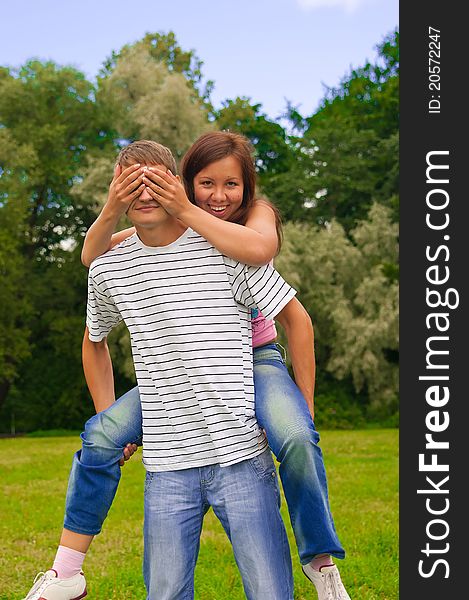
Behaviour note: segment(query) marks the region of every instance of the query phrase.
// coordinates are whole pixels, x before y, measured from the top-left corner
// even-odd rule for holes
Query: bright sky
[[[334,87],[352,67],[357,67],[376,57],[375,46],[398,25],[398,0],[153,0],[133,3],[129,0],[0,0],[0,65],[16,67],[30,58],[50,59],[62,65],[71,64],[82,71],[93,80],[105,59],[115,50],[140,39],[148,32],[174,32],[181,47],[185,50],[193,49],[204,63],[203,76],[216,82],[212,100],[218,108],[224,99],[245,96],[262,105],[269,117],[278,117],[285,109],[287,99],[300,109],[301,114],[308,116],[313,113],[324,94],[323,84]]]

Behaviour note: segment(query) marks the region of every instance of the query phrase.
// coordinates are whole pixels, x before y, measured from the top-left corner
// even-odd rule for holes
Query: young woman
[[[112,182],[108,201],[88,233],[81,260],[88,266],[94,258],[135,232],[133,227],[113,235],[118,219],[144,190],[168,211],[209,241],[221,252],[238,261],[256,266],[269,263],[279,251],[281,236],[280,222],[277,210],[266,201],[256,198],[256,177],[250,143],[242,135],[226,132],[211,132],[200,137],[184,156],[182,163],[183,185],[170,168],[165,171],[136,164],[126,166],[124,148]],[[344,558],[345,554],[337,536],[329,506],[326,476],[317,432],[314,426],[314,368],[313,331],[310,318],[296,299],[286,316],[280,321],[286,332],[296,383],[290,377],[277,344],[275,324],[259,314],[253,314],[253,353],[257,419],[267,435],[270,447],[280,463],[280,474],[304,574],[316,585],[319,600],[350,600],[331,557]],[[64,527],[51,578],[55,579],[54,600],[75,600],[77,594],[66,589],[66,582],[74,583],[81,574],[81,566],[94,535],[98,533],[112,503],[119,480],[123,453],[126,460],[133,452],[141,436],[141,411],[138,389],[134,388],[115,403],[112,390],[107,393],[109,401],[96,407],[98,414],[89,420],[82,435],[84,449],[75,456],[69,483]],[[93,485],[86,490],[76,484],[78,471],[84,468],[92,473]],[[86,372],[88,345],[85,335],[83,349],[84,368]],[[26,599],[48,598],[30,593]]]

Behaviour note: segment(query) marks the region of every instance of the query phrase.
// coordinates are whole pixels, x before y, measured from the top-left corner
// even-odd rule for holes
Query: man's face
[[[151,228],[161,224],[172,218],[158,203],[150,194],[146,187],[139,196],[131,204],[127,211],[127,215],[132,224],[138,227],[147,228]],[[147,167],[154,167],[166,171],[166,166],[159,164],[148,164]]]

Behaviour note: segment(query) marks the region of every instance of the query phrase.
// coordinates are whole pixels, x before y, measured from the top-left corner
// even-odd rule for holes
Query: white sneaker
[[[322,567],[320,571],[314,570],[309,563],[306,565],[302,565],[302,569],[307,578],[311,580],[316,588],[318,596],[318,600],[351,600],[341,580],[339,571],[336,565]]]
[[[83,572],[72,577],[62,579],[58,578],[55,570],[51,569],[45,572],[41,572],[37,574],[32,587],[27,595],[23,600],[78,600],[83,598],[87,595],[86,582]]]

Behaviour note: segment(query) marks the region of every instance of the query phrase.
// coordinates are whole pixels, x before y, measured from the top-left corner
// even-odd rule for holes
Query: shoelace
[[[342,587],[340,577],[336,571],[328,571],[330,572],[324,573],[325,577],[325,586],[327,597],[331,600],[339,600],[346,599],[342,592]]]
[[[38,592],[42,592],[44,589],[44,585],[50,581],[51,577],[47,576],[45,572],[39,572],[36,576],[33,582],[33,587],[28,594],[24,600],[28,600],[33,598],[33,594],[37,594]]]

